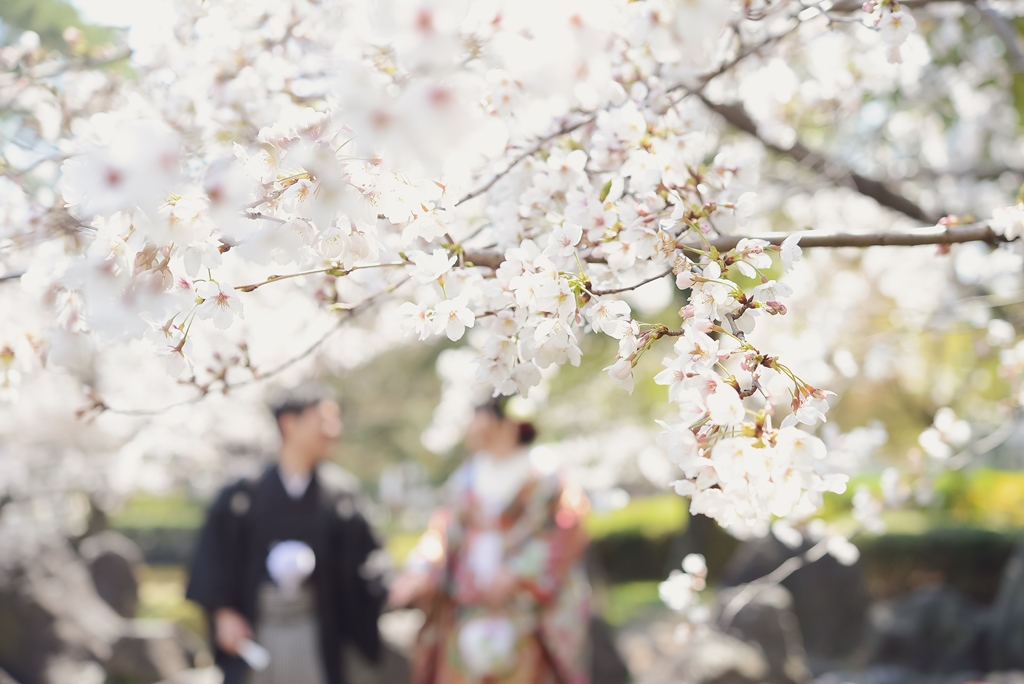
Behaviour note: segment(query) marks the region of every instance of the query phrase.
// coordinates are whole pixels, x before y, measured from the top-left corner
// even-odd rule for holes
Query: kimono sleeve
[[[528,592],[541,604],[549,604],[556,600],[570,572],[582,558],[588,544],[588,537],[583,527],[583,519],[588,509],[588,503],[582,491],[575,487],[562,485],[560,481],[550,494],[546,504],[549,514],[545,525],[514,554],[508,560],[508,568],[516,579],[520,588]]]
[[[224,488],[210,508],[206,521],[200,533],[192,560],[186,597],[199,604],[209,613],[225,606],[241,611],[242,605],[241,543],[243,518],[251,503],[251,494],[239,485]]]
[[[419,592],[414,600],[420,601],[430,599],[439,591],[443,591],[448,577],[452,538],[452,527],[455,517],[451,509],[440,509],[433,514],[426,530],[408,556],[404,572],[405,576],[413,576],[418,579]]]
[[[447,591],[452,561],[462,534],[459,512],[465,505],[466,492],[469,485],[469,470],[464,463],[451,476],[445,485],[445,495],[450,505],[437,509],[430,519],[427,529],[409,554],[406,561],[402,579],[409,580],[417,587],[412,603],[428,603],[436,598],[438,594]]]

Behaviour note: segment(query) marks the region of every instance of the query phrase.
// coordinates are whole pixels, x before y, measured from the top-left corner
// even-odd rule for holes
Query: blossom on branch
[[[196,310],[196,316],[201,319],[210,319],[218,329],[226,329],[231,326],[236,317],[240,319],[244,317],[241,302],[235,290],[231,287],[224,284],[207,281],[199,284],[196,289],[197,297],[202,300]]]

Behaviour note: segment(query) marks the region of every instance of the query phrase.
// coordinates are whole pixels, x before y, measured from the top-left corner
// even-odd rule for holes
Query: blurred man
[[[225,673],[225,684],[344,684],[343,644],[350,641],[373,662],[381,649],[377,621],[386,593],[371,556],[378,556],[379,545],[357,506],[355,478],[326,462],[343,429],[338,404],[320,389],[293,392],[273,406],[282,441],[279,457],[258,479],[240,481],[223,488],[210,509],[208,519],[200,535],[192,566],[187,595],[207,612],[217,663]],[[268,654],[269,667],[257,669]]]

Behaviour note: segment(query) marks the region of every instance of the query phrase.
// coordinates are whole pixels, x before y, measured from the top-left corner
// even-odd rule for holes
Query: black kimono
[[[270,581],[266,568],[266,556],[275,542],[293,539],[307,543],[315,553],[316,563],[310,582],[314,592],[323,664],[327,684],[343,684],[342,643],[353,642],[372,662],[378,659],[381,644],[377,623],[386,595],[382,574],[368,558],[381,547],[358,509],[356,491],[351,477],[333,465],[319,465],[302,497],[294,500],[287,494],[276,465],[268,468],[258,480],[243,480],[224,487],[212,505],[193,558],[187,597],[203,606],[212,625],[213,612],[222,607],[232,607],[248,620],[255,631],[259,622],[257,600],[260,584]],[[218,649],[214,638],[215,660],[225,673],[225,684],[245,684],[250,669],[243,661]]]

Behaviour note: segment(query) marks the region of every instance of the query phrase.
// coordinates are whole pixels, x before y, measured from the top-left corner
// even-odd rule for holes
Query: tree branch
[[[838,233],[812,230],[793,233],[768,234],[756,236],[726,236],[710,240],[711,244],[721,251],[733,249],[743,237],[764,240],[779,246],[790,235],[797,234],[802,236],[799,243],[802,248],[817,247],[838,248],[842,247],[865,248],[875,246],[904,246],[945,245],[972,242],[983,242],[995,245],[1012,241],[996,232],[986,222],[956,228],[947,228],[940,226],[917,228],[900,231],[869,233]]]
[[[982,242],[995,245],[1012,241],[993,230],[986,222],[948,229],[941,226],[914,228],[905,230],[869,233],[841,233],[811,230],[792,233],[773,233],[758,235],[732,235],[709,239],[709,244],[721,252],[733,249],[743,238],[763,240],[778,246],[787,238],[794,234],[802,236],[799,243],[802,248],[820,247],[825,248],[891,246],[947,245],[974,242]],[[466,251],[466,260],[474,265],[497,269],[505,259],[502,253],[491,251]],[[587,261],[603,264],[604,259],[588,256]],[[632,289],[650,281],[643,281],[637,285],[617,291]],[[601,291],[593,294],[609,294],[613,291]]]
[[[721,104],[713,102],[701,93],[696,93],[706,105],[720,115],[732,126],[756,138],[769,149],[781,155],[789,157],[809,168],[813,171],[834,179],[849,178],[859,193],[873,199],[881,205],[887,207],[914,219],[927,223],[935,223],[938,218],[931,216],[915,203],[903,196],[889,189],[883,182],[865,177],[807,147],[799,140],[787,149],[767,140],[760,131],[756,123],[741,104]]]
[[[728,630],[739,611],[753,599],[761,591],[768,587],[779,584],[797,570],[820,559],[827,554],[827,539],[818,542],[803,553],[788,559],[778,566],[775,570],[761,578],[748,583],[723,607],[719,619],[724,631]]]

